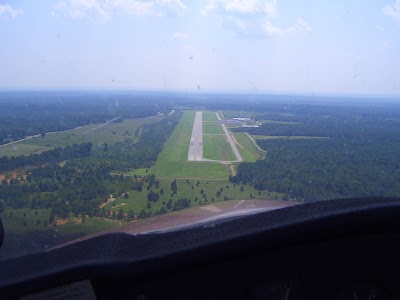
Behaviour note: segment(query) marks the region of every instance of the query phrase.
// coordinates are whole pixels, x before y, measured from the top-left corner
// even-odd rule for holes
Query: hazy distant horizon
[[[29,93],[37,94],[44,93],[56,94],[54,96],[62,96],[56,93],[65,93],[67,97],[70,94],[82,93],[90,95],[96,95],[103,94],[103,96],[107,96],[122,95],[126,96],[130,94],[133,96],[146,95],[152,95],[163,96],[174,95],[196,97],[196,95],[200,96],[230,97],[228,96],[236,97],[247,96],[256,98],[253,100],[260,100],[259,98],[263,98],[262,100],[269,101],[273,100],[280,101],[278,100],[285,101],[285,97],[293,97],[289,100],[294,100],[314,102],[333,102],[335,101],[345,103],[348,101],[372,103],[376,102],[378,104],[383,102],[386,103],[400,103],[400,96],[394,95],[372,95],[350,94],[325,94],[317,95],[294,93],[273,93],[263,92],[253,93],[245,91],[211,91],[173,90],[168,90],[154,89],[150,90],[114,89],[45,89],[36,89],[0,89],[0,101],[2,95],[7,94],[16,94],[14,95]],[[212,101],[217,99],[207,98],[203,98],[202,101]],[[235,101],[240,99],[231,99]]]

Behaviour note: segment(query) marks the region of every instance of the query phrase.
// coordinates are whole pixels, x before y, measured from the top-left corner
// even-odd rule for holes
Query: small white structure
[[[249,121],[252,119],[248,118],[235,117],[231,119],[234,119],[232,120],[245,121]]]

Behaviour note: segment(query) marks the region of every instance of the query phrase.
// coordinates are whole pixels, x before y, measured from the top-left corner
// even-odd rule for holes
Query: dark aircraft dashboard
[[[132,235],[121,233],[104,235],[81,241],[48,251],[0,262],[0,299],[210,299],[279,299],[286,300],[309,299],[350,299],[359,300],[400,299],[400,199],[386,198],[365,198],[315,202],[247,216],[215,221],[174,231],[162,231],[148,234]]]

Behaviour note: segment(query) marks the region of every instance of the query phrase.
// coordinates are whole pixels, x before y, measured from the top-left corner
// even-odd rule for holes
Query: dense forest
[[[268,151],[265,159],[252,163],[242,163],[238,168],[237,176],[229,178],[233,182],[251,183],[258,189],[285,193],[287,198],[309,201],[350,197],[377,196],[400,197],[400,110],[387,107],[346,107],[327,105],[316,106],[304,105],[292,110],[290,114],[283,114],[271,113],[258,116],[261,120],[266,119],[292,123],[282,124],[267,123],[258,128],[238,128],[234,131],[246,131],[254,135],[259,146]],[[297,136],[326,137],[323,139],[257,139],[257,135],[268,136]]]
[[[238,175],[230,181],[234,181],[254,184],[255,188],[262,190],[266,189],[273,191],[285,193],[290,198],[308,201],[352,197],[377,196],[400,197],[400,141],[381,141],[357,140],[330,139],[316,140],[291,140],[279,139],[277,140],[258,140],[259,145],[268,151],[265,159],[252,163],[242,163],[238,168]]]

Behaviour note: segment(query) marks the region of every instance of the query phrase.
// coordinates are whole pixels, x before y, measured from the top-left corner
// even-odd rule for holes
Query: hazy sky
[[[345,0],[341,1],[321,0],[300,1],[294,0],[206,0],[202,1],[172,0],[70,0],[59,1],[49,0],[0,1],[0,88],[113,88],[146,89],[221,90],[257,92],[292,93],[306,93],[375,94],[400,95],[400,0]]]

